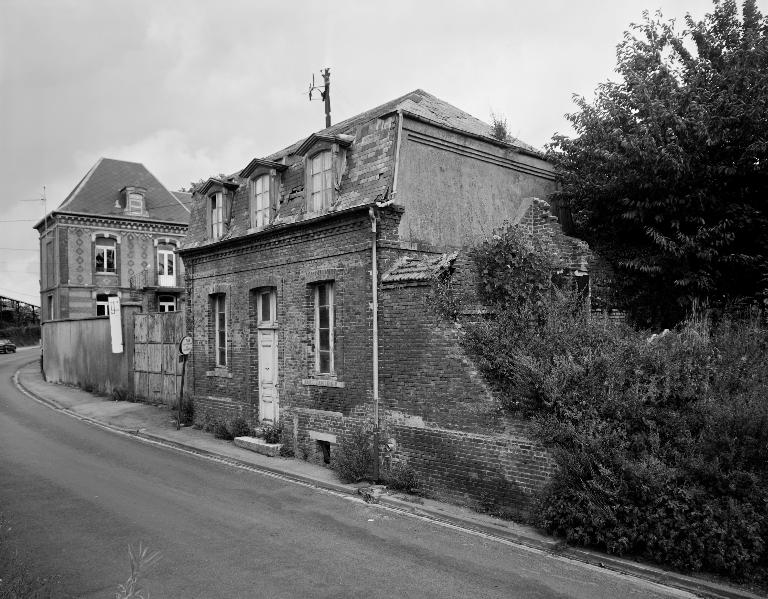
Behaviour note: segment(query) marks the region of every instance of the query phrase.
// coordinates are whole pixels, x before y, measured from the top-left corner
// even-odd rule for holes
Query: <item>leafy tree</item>
[[[613,264],[624,304],[641,324],[673,324],[695,300],[704,300],[715,306],[739,298],[764,299],[768,283],[768,20],[756,8],[755,0],[745,0],[740,15],[734,0],[714,1],[714,11],[699,22],[686,15],[686,30],[678,33],[673,22],[645,13],[642,23],[632,25],[617,49],[617,80],[600,84],[593,102],[576,96],[577,113],[567,115],[577,134],[573,139],[556,134],[547,152],[559,170],[561,189],[553,200],[572,209],[577,233]]]

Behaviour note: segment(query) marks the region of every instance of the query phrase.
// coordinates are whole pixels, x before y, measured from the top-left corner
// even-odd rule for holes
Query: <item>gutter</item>
[[[47,219],[57,216],[70,216],[106,219],[139,223],[164,224],[188,228],[189,224],[182,221],[176,221],[158,220],[145,217],[138,218],[118,215],[63,211],[54,210],[41,219],[32,228],[37,229]]]

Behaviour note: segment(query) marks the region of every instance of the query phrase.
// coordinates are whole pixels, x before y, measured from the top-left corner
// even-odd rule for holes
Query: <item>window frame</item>
[[[210,229],[209,233],[212,239],[217,240],[223,236],[224,232],[224,192],[222,190],[211,193],[208,197],[209,201]]]
[[[140,194],[136,192],[129,192],[127,200],[127,214],[134,216],[139,216],[143,215],[144,211],[144,197]]]
[[[177,312],[177,299],[175,296],[167,294],[163,294],[158,296],[157,300],[158,302],[158,312]],[[170,305],[174,306],[170,311],[166,308]],[[170,301],[166,299],[170,297]],[[165,305],[166,309],[165,309],[162,309]]]
[[[227,368],[228,364],[228,352],[227,343],[228,339],[227,330],[228,321],[226,293],[216,293],[212,295],[212,308],[214,336],[214,365],[218,368]]]
[[[313,295],[314,323],[314,370],[316,374],[335,376],[335,362],[334,358],[335,350],[335,286],[334,281],[322,281],[314,284]],[[320,326],[320,311],[324,306],[328,311],[328,343],[325,349],[321,344],[322,337],[321,332],[327,328]],[[326,288],[326,293],[327,303],[323,306],[320,305],[320,294],[321,288]],[[322,370],[322,356],[325,352],[328,356],[328,370]]]
[[[275,287],[264,287],[256,290],[256,316],[257,326],[261,328],[273,328],[277,326],[277,295]],[[268,297],[269,307],[269,319],[263,319],[264,297]]]
[[[335,169],[334,168],[334,152],[329,148],[323,148],[307,157],[308,205],[308,212],[321,212],[329,209],[333,202]],[[322,156],[323,158],[322,170],[315,172],[315,161]],[[322,181],[323,187],[318,191],[316,184],[316,177],[320,177]],[[316,207],[316,197],[319,196],[320,205]],[[327,156],[327,169],[324,163]]]
[[[96,298],[96,316],[108,316],[109,314],[108,305],[109,307],[109,294],[97,294],[95,300]]]
[[[176,276],[175,251],[170,249],[158,247],[157,250],[157,275],[159,276],[163,275],[172,276]],[[165,255],[166,259],[164,263],[161,260],[161,255]],[[161,263],[164,266],[162,274],[160,270]],[[170,269],[166,267],[170,264]],[[167,272],[169,270],[172,272]]]
[[[251,228],[261,228],[272,223],[273,215],[273,177],[271,173],[264,173],[257,176],[251,180]],[[262,183],[262,190],[258,191],[259,183]],[[265,183],[266,185],[266,190],[263,189]],[[262,203],[260,206],[260,199]]]
[[[94,245],[94,271],[98,274],[117,274],[117,249],[116,244],[108,245],[96,241]],[[99,268],[98,257],[101,250],[104,250],[104,256],[102,262],[102,268]],[[112,269],[108,269],[109,260],[108,255],[110,251],[112,254]]]

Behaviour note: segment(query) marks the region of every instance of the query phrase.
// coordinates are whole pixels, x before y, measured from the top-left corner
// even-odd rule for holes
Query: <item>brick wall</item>
[[[251,240],[235,241],[217,251],[209,250],[200,256],[184,255],[188,270],[193,276],[189,284],[190,327],[195,343],[193,355],[193,392],[199,417],[205,414],[226,419],[239,410],[246,414],[254,425],[258,422],[258,334],[254,290],[265,287],[274,288],[277,295],[279,404],[281,412],[298,408],[348,414],[371,397],[371,359],[370,224],[366,210],[331,220],[317,221],[263,234]],[[334,377],[315,375],[313,283],[334,281],[335,309]],[[211,293],[224,293],[228,299],[227,347],[229,359],[226,369],[215,368],[213,320],[210,316],[210,297]]]

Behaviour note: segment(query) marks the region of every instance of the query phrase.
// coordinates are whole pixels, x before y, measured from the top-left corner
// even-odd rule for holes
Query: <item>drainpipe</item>
[[[374,413],[373,417],[374,425],[373,437],[374,471],[374,478],[377,483],[379,479],[379,458],[378,454],[379,442],[379,389],[378,370],[379,366],[378,343],[378,279],[377,256],[377,213],[372,205],[369,209],[369,215],[371,222],[371,230],[372,234],[371,243],[372,267],[371,271],[372,293],[372,337],[373,403]]]

